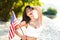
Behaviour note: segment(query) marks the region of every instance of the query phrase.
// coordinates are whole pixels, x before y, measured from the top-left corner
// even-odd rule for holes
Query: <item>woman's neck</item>
[[[35,21],[35,17],[34,19],[32,16],[31,21]]]

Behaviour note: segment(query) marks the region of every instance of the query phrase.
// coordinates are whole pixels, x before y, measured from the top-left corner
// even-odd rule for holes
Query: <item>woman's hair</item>
[[[26,6],[23,12],[22,19],[22,21],[26,21],[26,23],[29,23],[30,19],[31,18],[27,16],[26,9],[28,8],[33,10],[35,8],[28,6]]]

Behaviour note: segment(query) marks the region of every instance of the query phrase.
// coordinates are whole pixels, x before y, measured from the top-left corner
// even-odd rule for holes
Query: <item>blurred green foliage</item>
[[[13,9],[16,15],[16,17],[20,17],[22,14],[25,7],[26,6],[28,5],[33,6],[42,6],[42,3],[38,0],[0,0],[0,20],[5,21],[5,22],[9,20],[11,18],[12,12],[11,13],[12,9]],[[43,11],[43,14],[46,15],[51,15],[49,16],[54,15],[55,16],[57,12],[56,9],[50,7],[46,10],[48,11]],[[52,18],[51,16],[50,18]]]
[[[43,10],[43,14],[52,19],[55,18],[56,14],[57,14],[57,10],[55,8],[49,7],[46,12],[45,10],[44,12],[44,8]]]
[[[11,10],[13,9],[16,15],[16,17],[21,16],[23,12],[25,6],[27,5],[34,6],[38,6],[36,5],[41,6],[43,4],[38,0],[0,0],[0,20],[5,21],[5,22],[9,20],[11,17],[11,13],[12,15]]]

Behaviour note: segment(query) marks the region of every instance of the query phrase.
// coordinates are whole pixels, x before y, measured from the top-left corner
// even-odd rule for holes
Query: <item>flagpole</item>
[[[20,28],[22,32],[23,36],[24,35],[23,30]],[[21,38],[20,40],[22,40]]]

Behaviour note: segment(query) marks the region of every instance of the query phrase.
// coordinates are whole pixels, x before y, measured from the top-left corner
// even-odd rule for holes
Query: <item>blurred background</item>
[[[10,24],[12,13],[11,11],[13,10],[14,11],[16,16],[19,21],[20,21],[20,19],[22,16],[23,11],[26,5],[27,7],[27,5],[34,6],[41,6],[42,8],[42,14],[44,15],[53,21],[55,26],[57,27],[55,27],[56,31],[55,30],[56,34],[54,34],[58,36],[55,37],[59,37],[55,39],[53,37],[51,40],[55,40],[60,40],[60,39],[59,39],[60,35],[59,32],[60,34],[60,26],[59,28],[60,24],[60,7],[59,9],[60,5],[60,1],[58,0],[0,0],[0,40],[8,40],[8,32],[10,25]],[[48,39],[42,39],[45,40],[49,40],[51,39],[46,38]],[[54,36],[55,35],[53,35],[53,36]]]

